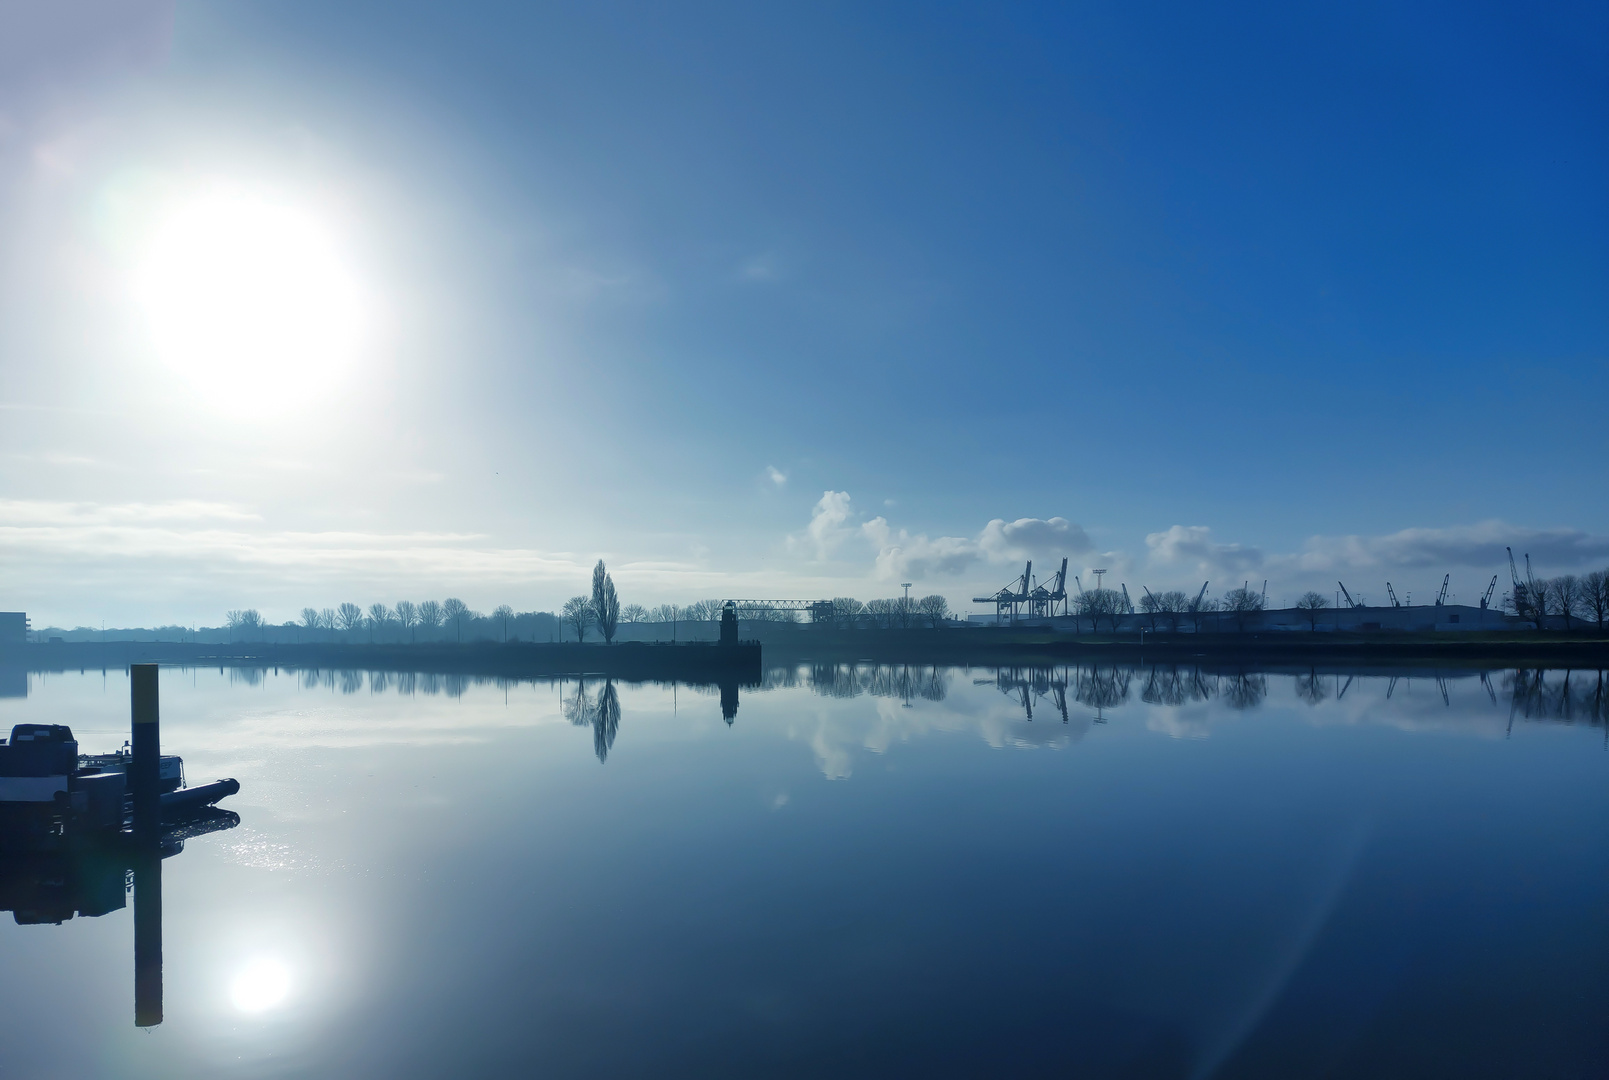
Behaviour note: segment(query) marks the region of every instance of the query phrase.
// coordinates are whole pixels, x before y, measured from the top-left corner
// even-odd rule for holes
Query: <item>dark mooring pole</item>
[[[133,804],[133,828],[136,847],[134,870],[135,973],[135,1025],[147,1028],[162,1023],[162,898],[160,832],[158,667],[154,664],[135,664],[131,666],[132,756],[127,773]]]
[[[128,768],[128,783],[133,803],[133,827],[135,838],[141,845],[155,847],[160,837],[159,757],[160,753],[158,692],[158,668],[156,664],[131,664],[132,758]]]
[[[135,1023],[139,1028],[160,1025],[163,1020],[163,989],[162,860],[160,851],[157,847],[141,848],[134,857],[135,997]]]

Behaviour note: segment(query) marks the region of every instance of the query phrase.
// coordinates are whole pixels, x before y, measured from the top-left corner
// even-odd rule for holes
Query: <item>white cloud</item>
[[[1082,528],[1062,517],[1053,517],[1049,519],[1020,518],[1012,522],[996,519],[988,522],[978,540],[979,549],[992,561],[1046,560],[1066,556],[1078,556],[1092,551],[1094,546]]]
[[[944,536],[936,538],[894,529],[881,515],[861,525],[862,535],[877,548],[874,571],[881,580],[909,579],[915,581],[932,574],[959,575],[977,562],[1000,563],[1034,559],[1045,561],[1086,553],[1094,547],[1081,527],[1059,516],[1048,519],[1021,518],[1011,522],[993,518],[975,538]]]
[[[783,487],[787,482],[788,478],[786,474],[771,465],[766,466],[766,477],[777,487]]]
[[[1209,527],[1176,525],[1146,537],[1149,569],[1187,568],[1210,580],[1237,581],[1243,576],[1269,579],[1276,590],[1332,589],[1337,578],[1345,579],[1354,590],[1375,577],[1394,579],[1399,592],[1405,591],[1404,582],[1434,589],[1443,573],[1450,573],[1462,603],[1479,594],[1488,574],[1496,573],[1506,583],[1507,547],[1512,547],[1518,561],[1529,552],[1538,575],[1547,576],[1602,567],[1609,558],[1609,537],[1566,528],[1546,529],[1525,528],[1496,520],[1442,528],[1410,528],[1383,535],[1313,536],[1294,552],[1268,552],[1250,545],[1218,542]]]
[[[847,492],[827,490],[813,508],[811,521],[806,530],[808,538],[814,549],[816,560],[825,560],[851,532],[847,525],[851,515],[851,499]]]
[[[1383,567],[1490,567],[1507,563],[1506,547],[1512,547],[1518,558],[1529,552],[1540,572],[1553,573],[1580,568],[1609,559],[1609,537],[1592,535],[1576,529],[1530,529],[1492,520],[1471,525],[1446,528],[1411,528],[1383,536],[1312,537],[1294,561],[1299,569],[1313,571]]]
[[[982,557],[978,541],[957,537],[942,537],[930,539],[924,535],[912,535],[904,530],[894,532],[884,517],[879,516],[863,524],[861,532],[877,549],[875,564],[876,575],[883,580],[901,579],[920,580],[930,573],[958,574]]]
[[[1250,571],[1261,567],[1266,559],[1263,552],[1255,547],[1218,543],[1212,539],[1210,528],[1203,526],[1174,526],[1163,532],[1147,534],[1146,541],[1152,563],[1166,566],[1192,563],[1204,574]]]

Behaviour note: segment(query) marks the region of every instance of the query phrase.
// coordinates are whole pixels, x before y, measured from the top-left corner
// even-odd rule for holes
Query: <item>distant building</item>
[[[0,645],[21,644],[27,642],[28,622],[25,612],[0,612]]]
[[[1205,632],[1338,632],[1359,633],[1384,632],[1435,632],[1532,630],[1532,624],[1505,614],[1498,609],[1449,604],[1391,607],[1324,608],[1311,619],[1309,612],[1296,609],[1273,609],[1237,614],[1219,611],[1201,613],[1199,628]],[[1088,632],[1089,616],[1019,617],[1015,622],[992,613],[967,615],[967,625],[1049,629],[1062,632]],[[1196,630],[1197,616],[1186,612],[1176,615],[1135,613],[1116,616],[1116,633],[1138,633],[1141,629],[1166,632],[1175,626],[1185,634]],[[1110,617],[1100,616],[1100,633],[1113,631]]]

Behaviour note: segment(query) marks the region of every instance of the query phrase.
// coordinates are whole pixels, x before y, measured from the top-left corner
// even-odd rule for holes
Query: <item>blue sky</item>
[[[1476,597],[1512,542],[1548,573],[1609,565],[1602,430],[1609,397],[1609,6],[796,5],[177,4],[75,0],[0,20],[0,472],[0,603],[57,622],[213,622],[230,606],[288,619],[303,605],[460,595],[478,607],[551,608],[582,588],[592,560],[607,556],[629,599],[893,594],[906,579],[957,604],[1061,553],[1154,589],[1267,578],[1275,598],[1312,586],[1383,597],[1385,579],[1428,596],[1448,571],[1462,600]],[[164,220],[220,189],[316,223],[366,297],[363,348],[330,361],[242,362],[230,340],[208,344],[205,372],[165,357],[130,286]]]

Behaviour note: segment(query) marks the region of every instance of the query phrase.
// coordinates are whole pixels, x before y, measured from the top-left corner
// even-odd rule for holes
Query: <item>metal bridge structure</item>
[[[834,623],[835,611],[833,601],[821,599],[781,599],[773,600],[733,598],[721,603],[734,605],[738,618],[752,620],[768,618],[776,612],[790,611],[805,613],[811,624],[830,625]]]

